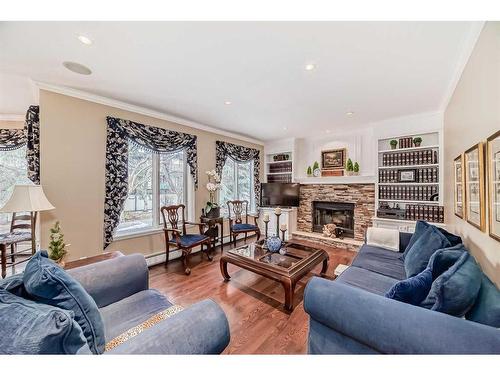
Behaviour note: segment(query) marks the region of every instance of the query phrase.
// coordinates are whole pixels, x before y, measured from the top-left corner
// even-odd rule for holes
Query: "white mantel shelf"
[[[306,177],[296,178],[295,181],[301,184],[375,184],[375,176],[338,176],[336,177]]]

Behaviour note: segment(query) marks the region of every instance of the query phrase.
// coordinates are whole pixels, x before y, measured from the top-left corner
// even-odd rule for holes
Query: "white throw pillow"
[[[373,246],[381,247],[390,250],[394,251],[399,252],[399,231],[395,229],[378,228],[374,227],[369,227],[367,231],[367,244]]]

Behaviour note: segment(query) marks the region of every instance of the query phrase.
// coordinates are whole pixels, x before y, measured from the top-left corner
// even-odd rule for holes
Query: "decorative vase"
[[[321,171],[318,167],[317,169],[314,169],[313,173],[314,177],[320,177],[321,175]]]
[[[397,146],[395,143],[394,145],[392,144],[390,145],[392,150],[395,150]]]
[[[208,211],[206,213],[206,217],[209,218],[219,218],[220,216],[220,207],[213,207]]]
[[[268,238],[267,237],[266,243],[268,250],[274,253],[279,251],[281,247],[282,243],[281,239],[277,236],[272,236]]]

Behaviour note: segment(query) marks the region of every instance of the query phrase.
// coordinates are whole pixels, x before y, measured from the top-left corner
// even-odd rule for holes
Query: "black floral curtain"
[[[196,189],[198,185],[197,150],[197,137],[193,135],[145,125],[131,121],[107,116],[106,168],[105,206],[104,211],[104,249],[112,242],[114,232],[119,223],[122,210],[128,194],[128,140],[155,153],[168,153],[181,150],[185,150],[190,171]]]
[[[221,141],[216,141],[216,171],[219,176],[221,176],[226,161],[228,156],[237,161],[242,162],[253,160],[254,166],[253,172],[254,174],[254,183],[255,201],[257,205],[259,204],[260,192],[260,152],[259,150]]]
[[[26,155],[28,168],[27,174],[29,179],[36,184],[40,184],[40,166],[39,119],[39,106],[30,106],[27,112],[24,129],[0,129],[0,151],[9,151],[17,149],[26,145],[27,147],[27,151]]]

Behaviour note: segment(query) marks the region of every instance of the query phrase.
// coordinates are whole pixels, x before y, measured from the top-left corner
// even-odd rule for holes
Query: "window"
[[[160,207],[165,205],[186,204],[188,193],[188,180],[187,165],[184,150],[166,154],[156,154],[148,150],[144,149],[129,141],[128,172],[128,185],[129,191],[120,220],[117,231],[118,235],[142,231],[155,228],[162,224],[160,212]]]
[[[220,204],[225,215],[227,215],[227,201],[236,199],[241,200],[247,200],[249,203],[249,212],[254,212],[256,208],[255,203],[253,172],[253,160],[245,162],[238,162],[228,157],[223,168],[220,198]]]
[[[15,150],[9,151],[0,151],[0,208],[4,205],[10,197],[14,187],[17,184],[32,184],[32,182],[28,179],[27,174],[26,145]],[[11,214],[4,213],[0,213],[0,233],[2,233],[10,231],[10,222]]]

